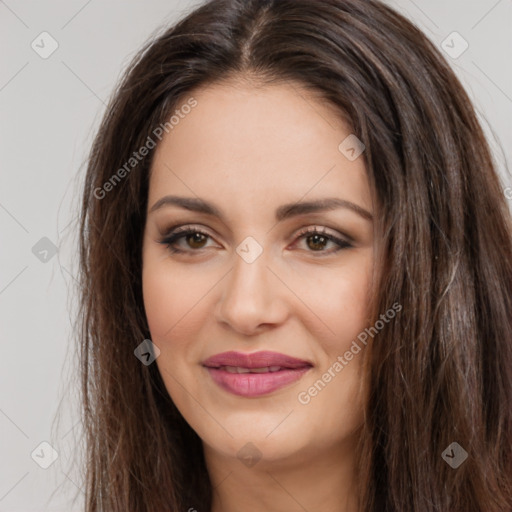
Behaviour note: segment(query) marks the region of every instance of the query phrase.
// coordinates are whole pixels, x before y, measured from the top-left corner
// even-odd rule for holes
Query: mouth
[[[280,371],[284,369],[289,369],[278,366],[272,366],[257,368],[248,368],[237,366],[221,366],[219,367],[209,367],[212,368],[222,370],[231,373],[245,374],[248,373],[264,373],[275,372]]]
[[[202,363],[209,373],[213,381],[223,389],[235,395],[247,397],[255,397],[265,395],[282,388],[298,380],[313,367],[312,363],[279,353],[266,351],[249,354],[234,352],[227,352],[213,356]]]

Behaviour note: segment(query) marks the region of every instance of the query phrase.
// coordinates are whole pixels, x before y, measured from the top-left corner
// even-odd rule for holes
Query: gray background
[[[0,309],[2,332],[0,367],[0,511],[60,511],[83,510],[79,460],[72,461],[80,431],[77,387],[68,385],[76,375],[72,315],[75,307],[76,243],[75,225],[85,158],[109,94],[134,53],[155,30],[190,11],[200,2],[151,0],[146,2],[125,1],[71,0],[26,1],[0,0],[0,45],[3,63],[0,70],[0,139],[1,149],[0,230],[2,241],[0,283]],[[502,174],[504,191],[512,182],[505,171],[511,160],[512,125],[512,0],[441,0],[421,1],[401,0],[387,2],[416,23],[438,47],[455,30],[469,43],[469,48],[457,58],[446,56],[474,101]],[[33,40],[39,53],[51,49],[49,36],[39,36],[46,30],[59,46],[46,60],[31,47]],[[45,470],[39,465],[51,462],[49,446],[38,446],[46,440],[58,453],[58,458]],[[453,38],[446,41],[457,50],[461,41]],[[77,493],[78,501],[72,509],[69,499]]]

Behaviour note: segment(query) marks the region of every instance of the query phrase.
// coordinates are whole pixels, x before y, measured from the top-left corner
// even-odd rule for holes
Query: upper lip
[[[255,368],[261,368],[275,366],[294,369],[312,366],[310,362],[280,353],[268,351],[263,351],[251,353],[243,353],[234,351],[230,351],[217,354],[205,360],[202,364],[207,367],[214,368],[219,368],[225,366],[232,366],[252,369]]]

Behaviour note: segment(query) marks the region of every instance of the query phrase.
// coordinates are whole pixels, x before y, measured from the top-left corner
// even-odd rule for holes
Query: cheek
[[[190,340],[196,338],[196,332],[204,321],[201,310],[202,302],[198,299],[205,294],[204,285],[197,284],[197,279],[192,279],[171,265],[168,260],[160,260],[148,258],[147,262],[143,267],[143,272],[142,276],[144,305],[151,339],[160,349],[160,356],[155,360],[169,393],[178,407],[183,403],[182,390],[178,382],[186,382],[189,386],[192,377],[190,373],[194,368],[195,361],[194,354],[194,347]]]
[[[168,260],[158,260],[149,256],[143,267],[142,277],[144,306],[150,332],[155,339],[164,339],[175,335],[175,331],[190,323],[197,316],[188,314],[195,306],[208,289],[204,282],[195,278],[188,273],[184,273],[173,267]]]
[[[371,284],[372,252],[358,254],[357,262],[337,270],[327,269],[324,275],[317,275],[316,285],[307,296],[307,303],[315,314],[318,335],[316,340],[322,356],[317,371],[302,384],[298,400],[315,428],[332,432],[347,432],[361,424],[363,405],[361,390],[361,368],[364,358],[366,346],[358,342],[357,338],[370,324],[368,313],[369,288]],[[343,357],[347,354],[340,364],[339,357]]]
[[[152,266],[148,266],[143,272],[143,291],[144,305],[149,328],[153,338],[161,338],[174,325],[177,320],[177,314],[176,305],[178,302],[178,284],[165,273],[158,271],[158,267]]]
[[[352,341],[367,325],[369,320],[368,315],[368,295],[369,277],[366,269],[357,269],[343,279],[338,281],[337,285],[330,290],[330,297],[332,297],[332,304],[326,313],[328,319],[339,341],[336,348],[343,351]]]
[[[361,254],[357,264],[352,264],[340,269],[327,268],[316,272],[314,280],[309,278],[300,280],[301,287],[297,287],[298,294],[307,305],[313,314],[310,317],[315,324],[309,327],[312,332],[316,332],[318,341],[323,345],[324,352],[328,354],[331,358],[345,351],[352,341],[368,324],[369,287],[371,283],[371,261],[370,254]]]

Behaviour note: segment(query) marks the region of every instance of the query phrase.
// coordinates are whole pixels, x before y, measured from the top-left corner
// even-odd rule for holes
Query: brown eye
[[[207,241],[210,237],[207,233],[203,232],[197,228],[178,228],[161,240],[161,243],[167,246],[171,252],[178,253],[193,252],[204,248]],[[178,244],[182,239],[185,240],[186,246],[179,247]]]
[[[197,228],[186,228],[179,228],[172,232],[160,242],[168,247],[171,252],[176,253],[193,253],[207,247],[206,243],[211,236]],[[342,249],[353,247],[351,243],[333,234],[329,234],[325,229],[311,228],[299,234],[298,240],[305,239],[308,252],[318,253],[320,255],[328,255],[337,252]],[[334,248],[330,250],[324,250],[329,243],[334,244]],[[186,246],[178,244],[182,239],[185,240]]]
[[[315,251],[325,248],[325,246],[329,241],[329,239],[322,235],[314,234],[306,237],[307,243],[309,248],[313,249]],[[311,243],[307,242],[311,241]]]
[[[189,234],[184,237],[188,244],[193,248],[202,248],[204,243],[206,242],[206,237],[204,234],[197,232],[193,232],[195,233]]]
[[[299,240],[304,239],[306,240],[306,245],[310,252],[318,253],[321,255],[327,255],[338,252],[340,250],[353,247],[353,245],[347,241],[333,234],[327,233],[325,228],[320,229],[318,228],[310,228],[301,232],[298,237]],[[330,242],[336,246],[331,250],[324,250],[325,248]]]

